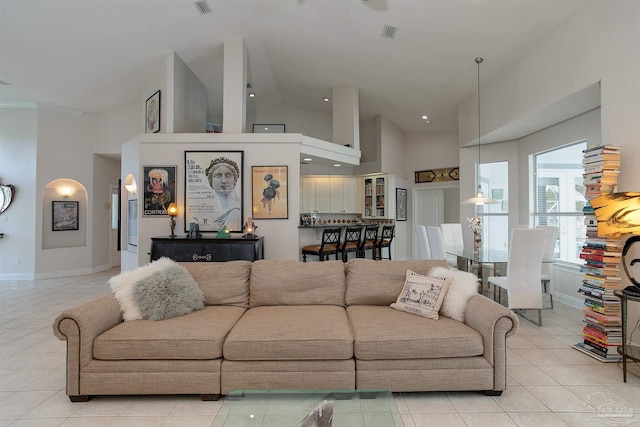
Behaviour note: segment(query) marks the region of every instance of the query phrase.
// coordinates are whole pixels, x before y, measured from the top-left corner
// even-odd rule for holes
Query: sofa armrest
[[[494,391],[500,391],[505,389],[506,385],[506,337],[510,336],[516,333],[519,326],[519,319],[515,313],[503,306],[482,295],[478,294],[473,296],[468,302],[465,314],[465,324],[473,328],[482,335],[484,352],[483,355],[494,367]]]
[[[67,395],[72,396],[80,395],[80,369],[93,359],[93,343],[95,338],[105,331],[115,326],[123,321],[119,304],[114,296],[110,294],[96,299],[74,308],[65,311],[58,316],[53,324],[54,335],[60,339],[67,341]]]

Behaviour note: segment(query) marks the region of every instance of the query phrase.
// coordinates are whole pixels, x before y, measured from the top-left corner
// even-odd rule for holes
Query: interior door
[[[438,228],[443,221],[444,217],[444,193],[442,189],[436,189],[432,190],[426,189],[416,189],[414,196],[414,225],[438,226]],[[415,243],[415,239],[413,239],[413,249],[414,259],[417,255],[417,249]]]

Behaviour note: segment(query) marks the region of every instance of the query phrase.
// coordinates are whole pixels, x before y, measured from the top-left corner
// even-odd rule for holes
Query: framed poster
[[[167,216],[167,208],[169,204],[176,202],[176,166],[143,166],[144,202],[143,216],[147,217],[152,216]]]
[[[127,213],[127,235],[128,237],[127,242],[129,246],[137,246],[138,230],[138,225],[137,221],[138,213],[138,199],[129,199],[127,205],[128,210]]]
[[[79,230],[79,223],[78,219],[79,205],[79,201],[52,201],[52,231],[58,231]]]
[[[402,188],[396,188],[396,221],[407,221],[407,190]]]
[[[220,229],[226,228],[231,232],[242,233],[244,213],[243,208],[243,151],[185,151],[185,188],[184,215],[185,229],[189,230],[188,223],[199,223],[199,232],[216,232]]]
[[[158,91],[148,98],[146,102],[145,117],[145,133],[156,133],[160,131],[160,122],[161,100],[160,95],[161,93],[159,89]]]
[[[282,166],[252,166],[252,211],[253,219],[288,219],[288,166],[284,165]]]

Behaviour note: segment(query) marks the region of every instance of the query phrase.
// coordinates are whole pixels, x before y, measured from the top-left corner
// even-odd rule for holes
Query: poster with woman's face
[[[252,166],[252,215],[254,219],[288,219],[288,186],[287,165],[282,166]]]
[[[243,151],[185,151],[185,196],[184,215],[185,229],[189,230],[189,223],[198,223],[200,232],[214,232],[225,228],[231,232],[242,232],[244,214],[243,209]]]

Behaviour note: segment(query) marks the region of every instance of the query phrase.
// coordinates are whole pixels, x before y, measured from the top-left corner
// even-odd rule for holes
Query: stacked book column
[[[583,175],[587,202],[584,209],[586,229],[586,239],[579,257],[585,262],[581,269],[583,277],[579,292],[584,298],[584,316],[583,341],[574,345],[575,348],[603,362],[615,362],[620,360],[620,356],[617,352],[617,346],[622,344],[621,306],[620,299],[614,295],[614,291],[622,288],[620,275],[621,249],[620,240],[597,236],[597,222],[590,200],[603,194],[615,191],[620,165],[620,149],[616,146],[605,145],[587,149],[583,153]]]

